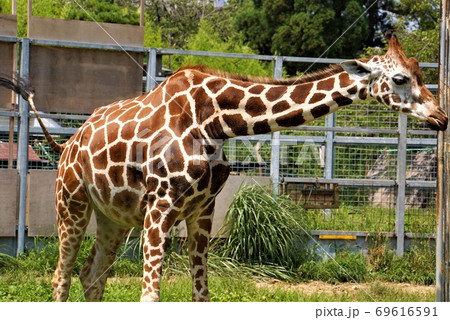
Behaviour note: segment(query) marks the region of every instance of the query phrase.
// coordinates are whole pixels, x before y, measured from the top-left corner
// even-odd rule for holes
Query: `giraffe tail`
[[[10,79],[4,77],[0,77],[0,85],[14,91],[25,99],[29,104],[34,113],[51,148],[55,153],[61,153],[64,149],[66,144],[60,144],[56,142],[48,131],[39,114],[34,104],[34,99],[33,101],[34,94],[32,90],[28,86],[25,82],[21,80],[16,82]]]

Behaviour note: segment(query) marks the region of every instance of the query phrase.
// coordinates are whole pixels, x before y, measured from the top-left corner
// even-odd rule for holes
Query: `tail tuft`
[[[14,91],[15,92],[28,102],[31,108],[35,114],[40,125],[48,142],[49,142],[50,146],[55,153],[60,153],[64,150],[65,144],[59,144],[55,142],[51,135],[48,131],[43,122],[37,110],[34,105],[33,96],[34,98],[34,92],[30,86],[29,87],[29,82],[22,79],[16,81],[8,78],[0,76],[0,85]]]
[[[34,96],[34,92],[33,90],[29,84],[29,82],[22,79],[18,80],[16,80],[10,79],[6,77],[0,76],[0,86],[2,86],[14,91],[18,94],[24,98],[22,99],[28,100],[30,96]]]

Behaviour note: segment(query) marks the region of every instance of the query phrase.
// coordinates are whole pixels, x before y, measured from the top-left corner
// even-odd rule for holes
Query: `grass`
[[[309,292],[298,288],[290,283],[279,282],[275,283],[245,277],[230,278],[232,277],[211,276],[209,283],[211,295],[211,301],[222,302],[265,302],[273,301],[296,302],[337,302],[356,301],[360,302],[369,301],[413,301],[430,302],[435,301],[434,290],[418,291],[406,291],[393,286],[389,283],[377,282],[366,284],[360,290],[356,285],[347,290],[337,287],[335,291],[329,286],[326,292],[321,291]],[[4,302],[11,301],[52,301],[51,284],[50,286],[51,275],[41,277],[30,277],[23,272],[22,276],[28,276],[27,281],[17,278],[17,273],[8,273],[0,276],[0,301]],[[106,286],[103,301],[118,302],[130,302],[139,300],[141,291],[141,277],[118,277],[109,279]],[[179,302],[191,300],[191,281],[189,275],[180,275],[176,277],[164,278],[162,282],[161,301]],[[84,301],[83,293],[81,284],[77,278],[73,278],[69,301]],[[309,285],[313,287],[321,284],[320,283],[314,282]]]
[[[396,257],[383,238],[379,237],[375,239],[367,257],[359,253],[341,252],[335,258],[339,265],[330,259],[325,260],[310,255],[295,271],[276,265],[253,265],[217,255],[212,251],[209,261],[210,289],[212,301],[381,301],[435,301],[434,289],[418,291],[401,289],[393,282],[428,285],[434,282],[434,252],[428,246],[420,246],[400,257]],[[41,245],[18,258],[0,255],[0,301],[52,301],[51,279],[56,261],[56,252],[57,246],[55,240],[47,240],[46,245]],[[125,256],[113,266],[111,276],[105,289],[104,301],[139,301],[141,289],[142,262]],[[161,301],[191,301],[191,281],[189,273],[187,256],[171,251],[166,260],[162,284]],[[69,301],[84,301],[83,291],[77,274],[94,239],[89,238],[84,241],[80,256],[77,260],[69,298]],[[354,280],[361,283],[361,287],[354,284]],[[315,290],[322,286],[324,290]]]
[[[308,230],[331,230],[354,231],[381,232],[395,232],[395,209],[377,207],[375,206],[351,206],[341,205],[339,209],[332,209],[331,214],[326,215],[320,210],[306,210],[300,209],[295,213],[295,217],[304,228]],[[418,233],[435,233],[436,223],[435,209],[420,209],[420,215],[416,209],[407,209],[405,212],[405,232]]]
[[[413,248],[400,257],[396,256],[382,233],[372,233],[367,256],[357,252],[339,251],[333,259],[325,259],[304,248],[299,223],[310,223],[294,204],[283,197],[272,198],[266,190],[254,186],[237,196],[231,208],[227,225],[229,236],[226,240],[215,239],[211,247],[208,264],[210,279],[210,292],[213,301],[426,301],[435,301],[434,290],[426,290],[421,292],[401,290],[395,283],[411,283],[421,285],[433,285],[435,278],[435,251],[425,242],[415,241]],[[57,262],[58,248],[56,238],[36,240],[35,248],[16,258],[0,254],[0,301],[52,301],[50,281]],[[120,258],[111,269],[111,278],[105,289],[104,301],[139,301],[143,266],[140,250],[141,242],[137,239],[128,241],[119,254]],[[174,238],[165,261],[161,295],[161,301],[191,301],[191,284],[188,259],[184,253],[185,245]],[[93,244],[94,238],[88,237],[83,242],[74,269],[74,275],[78,274]],[[74,276],[69,301],[84,301],[83,292],[78,278]],[[135,252],[134,257],[123,250]],[[325,290],[314,290],[322,286]],[[353,283],[363,283],[357,286]]]
[[[237,261],[211,252],[209,263],[211,301],[393,301],[435,301],[434,289],[429,287],[419,291],[400,289],[395,283],[414,283],[422,286],[434,284],[434,252],[430,247],[417,243],[415,248],[401,257],[396,257],[384,238],[380,236],[374,239],[368,257],[361,254],[342,251],[335,258],[337,265],[332,259],[325,259],[309,254],[297,269],[291,270],[278,265],[254,265]],[[52,301],[51,279],[56,261],[56,241],[47,239],[47,244],[38,247],[17,258],[0,255],[0,301]],[[125,256],[113,265],[110,279],[105,289],[104,301],[139,301],[141,289],[142,261]],[[191,281],[189,273],[187,256],[172,251],[167,257],[163,276],[161,296],[161,301],[191,301]],[[80,256],[77,260],[70,294],[69,301],[84,301],[82,288],[77,275],[93,241],[92,237],[84,241]],[[354,281],[361,283],[361,287],[356,285]],[[322,286],[324,290],[315,290]]]

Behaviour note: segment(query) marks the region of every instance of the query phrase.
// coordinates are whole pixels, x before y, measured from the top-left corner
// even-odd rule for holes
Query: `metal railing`
[[[408,188],[435,189],[436,184],[435,180],[413,180],[407,178],[407,164],[408,148],[427,147],[436,148],[435,133],[425,129],[412,127],[408,128],[410,124],[405,115],[399,115],[397,121],[389,123],[388,127],[364,127],[337,124],[340,116],[338,113],[327,116],[322,124],[305,126],[287,132],[277,132],[270,135],[260,135],[230,139],[229,146],[262,143],[269,149],[264,160],[269,170],[250,170],[252,174],[270,175],[274,192],[278,194],[280,182],[312,183],[337,183],[341,186],[349,189],[349,198],[352,188],[368,188],[373,189],[388,188],[395,198],[395,203],[387,204],[392,210],[395,205],[395,229],[386,231],[395,232],[397,243],[397,254],[404,253],[406,197]],[[167,55],[193,55],[209,57],[251,59],[273,62],[274,67],[273,76],[277,78],[282,77],[283,62],[319,63],[323,64],[338,63],[343,59],[326,59],[223,53],[137,47],[123,47],[111,45],[103,45],[9,37],[0,37],[0,41],[20,44],[20,77],[28,78],[30,60],[29,53],[30,45],[58,46],[91,49],[114,50],[124,50],[132,52],[140,52],[146,55],[147,63],[145,67],[147,75],[143,80],[143,87],[148,91],[165,79],[162,75],[162,56]],[[360,158],[366,156],[363,149],[372,146],[383,150],[387,147],[395,147],[396,171],[393,177],[373,179],[336,176],[335,172],[340,168],[340,160],[336,153],[339,148],[348,148],[349,146],[362,149]],[[17,137],[18,151],[19,193],[18,252],[22,252],[24,247],[27,185],[27,173],[29,169],[27,154],[31,136],[43,134],[39,128],[29,128],[28,123],[35,116],[28,112],[28,103],[20,98],[18,111],[0,111],[0,117],[15,117],[18,121]],[[306,144],[323,147],[323,165],[313,174],[298,175],[285,173],[283,153],[285,146],[295,148]],[[42,114],[43,118],[59,120],[85,120],[87,115]],[[74,127],[61,127],[48,129],[52,135],[71,136],[78,129]],[[421,63],[422,67],[437,68],[437,63]],[[6,128],[0,126],[0,133],[7,132]],[[430,89],[436,89],[437,85],[429,85]],[[375,106],[374,112],[378,112],[379,106]]]

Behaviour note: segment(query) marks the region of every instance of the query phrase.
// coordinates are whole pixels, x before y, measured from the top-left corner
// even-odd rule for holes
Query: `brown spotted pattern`
[[[401,92],[392,92],[388,76],[381,76],[379,83],[368,77],[356,76],[340,67],[307,77],[308,81],[285,83],[277,80],[254,82],[242,77],[225,76],[194,67],[180,70],[152,91],[139,97],[114,103],[97,109],[66,144],[59,163],[56,185],[56,202],[60,257],[52,282],[55,300],[64,301],[68,296],[73,265],[92,212],[97,220],[97,237],[93,248],[80,274],[86,298],[89,302],[101,300],[108,272],[123,238],[132,227],[144,227],[143,249],[144,263],[141,301],[155,301],[159,299],[160,283],[164,257],[172,227],[184,219],[187,225],[193,297],[193,301],[209,301],[206,264],[215,198],[222,188],[229,174],[229,167],[222,153],[223,139],[242,135],[263,134],[301,125],[335,111],[353,101],[366,98],[370,93],[386,103],[395,104],[405,100]],[[393,57],[388,56],[375,58],[372,64],[392,63]],[[419,93],[422,100],[430,99],[426,91]]]

